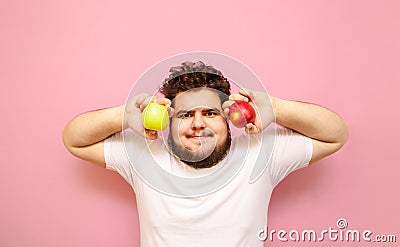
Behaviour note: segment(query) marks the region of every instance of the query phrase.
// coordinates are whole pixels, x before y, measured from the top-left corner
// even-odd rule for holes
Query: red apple
[[[244,101],[235,101],[235,103],[231,105],[230,109],[229,110],[229,118],[233,125],[238,128],[242,128],[246,126],[246,124],[254,122],[254,121],[256,117],[256,113],[254,109],[248,102]]]

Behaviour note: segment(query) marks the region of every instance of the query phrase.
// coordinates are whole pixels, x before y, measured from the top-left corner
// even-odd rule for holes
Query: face
[[[173,103],[175,112],[171,120],[169,144],[174,154],[187,164],[197,168],[204,168],[213,166],[225,157],[230,146],[231,140],[230,131],[221,106],[222,104],[217,92],[211,89],[194,89],[178,94],[175,98]]]

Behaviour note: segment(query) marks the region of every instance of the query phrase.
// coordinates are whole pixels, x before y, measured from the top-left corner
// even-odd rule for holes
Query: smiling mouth
[[[199,133],[201,134],[197,134],[187,135],[185,136],[187,140],[191,141],[197,144],[201,144],[200,145],[203,143],[208,142],[211,140],[213,140],[214,136],[213,133]]]
[[[211,137],[211,135],[192,135],[188,137],[197,138],[202,138]]]
[[[184,136],[189,139],[201,139],[210,138],[214,136],[213,133],[199,133],[201,134],[189,135]]]
[[[211,136],[201,135],[203,136],[194,135],[190,135],[192,136],[186,136],[186,138],[192,140],[201,141],[206,139],[211,138]]]

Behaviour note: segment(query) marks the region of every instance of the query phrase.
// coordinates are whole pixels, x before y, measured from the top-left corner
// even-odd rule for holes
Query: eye
[[[206,111],[204,114],[204,116],[209,117],[215,117],[219,115],[219,113],[215,111]]]
[[[184,118],[189,118],[193,116],[193,114],[191,113],[185,113],[181,115],[183,119]]]

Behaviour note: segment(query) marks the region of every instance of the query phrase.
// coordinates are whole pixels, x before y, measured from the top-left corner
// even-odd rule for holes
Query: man
[[[73,119],[63,130],[63,139],[66,147],[73,155],[118,172],[133,188],[136,194],[140,222],[141,246],[264,246],[258,238],[259,230],[264,229],[269,201],[273,188],[285,177],[293,171],[313,163],[339,150],[347,140],[348,131],[346,123],[336,114],[325,108],[317,105],[280,99],[261,92],[243,89],[237,94],[230,94],[230,84],[220,71],[201,62],[187,62],[171,69],[171,73],[159,90],[166,98],[158,98],[143,94],[133,97],[126,105],[85,113]],[[152,158],[164,171],[182,178],[200,178],[237,169],[236,173],[225,183],[217,189],[201,193],[204,188],[216,182],[211,179],[204,183],[190,188],[189,193],[194,191],[199,192],[196,196],[178,196],[167,189],[168,183],[158,188],[153,186],[140,175],[141,168],[146,167]],[[143,110],[151,101],[167,105],[170,117],[170,130],[166,146],[156,131],[144,129],[141,118]],[[258,111],[255,121],[246,125],[246,134],[232,138],[228,123],[229,109],[235,100],[246,100]],[[266,167],[256,178],[249,182],[255,165],[260,162]],[[273,147],[261,144],[263,140],[275,140]],[[270,129],[272,121],[281,127]],[[156,180],[163,180],[158,173],[154,174]]]

